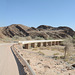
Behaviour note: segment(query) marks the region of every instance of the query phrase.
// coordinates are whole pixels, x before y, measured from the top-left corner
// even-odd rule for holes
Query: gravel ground
[[[30,61],[30,65],[36,74],[37,75],[75,75],[75,68],[72,67],[71,64],[68,63],[63,61],[64,60],[57,59],[59,60],[56,60],[50,56],[47,56],[46,54],[46,56],[39,52],[31,51],[33,50],[29,51],[31,50],[24,50],[19,48],[21,47],[17,46],[17,48],[19,52],[23,57],[24,58],[26,59],[24,60],[29,60]]]

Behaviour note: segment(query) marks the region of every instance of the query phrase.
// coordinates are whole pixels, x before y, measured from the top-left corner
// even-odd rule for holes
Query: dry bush
[[[59,55],[59,53],[54,53],[54,55]]]
[[[31,36],[28,36],[24,38],[27,40],[32,40]]]
[[[38,40],[46,40],[42,37],[37,37],[37,36],[33,39]]]
[[[41,55],[45,55],[43,52],[39,51],[38,54]]]
[[[74,47],[75,49],[75,34],[73,37],[73,41]]]
[[[65,47],[64,50],[64,58],[68,58],[73,52],[73,40],[70,38],[66,38],[68,39],[65,39],[63,43]]]
[[[54,40],[54,38],[50,37],[48,37],[47,40]]]

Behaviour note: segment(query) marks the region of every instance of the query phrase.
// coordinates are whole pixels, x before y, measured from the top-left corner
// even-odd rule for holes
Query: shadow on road
[[[12,48],[11,46],[11,50],[14,56],[18,66],[19,74],[20,75],[27,75],[27,74],[24,70],[23,66],[22,65],[14,53],[12,49]]]

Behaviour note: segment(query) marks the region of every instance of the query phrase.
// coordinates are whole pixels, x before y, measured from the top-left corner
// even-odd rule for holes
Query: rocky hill
[[[20,24],[12,24],[12,25],[5,27],[0,27],[0,38],[9,37],[11,38],[15,36],[24,37],[30,36],[30,37],[34,39],[34,38],[38,37],[46,39],[52,38],[57,39],[59,38],[60,39],[68,37],[73,37],[75,34],[75,30],[74,32],[71,28],[67,27],[54,27],[45,25],[41,25],[36,28],[32,27],[28,27]]]
[[[40,25],[39,27],[35,28],[31,28],[26,31],[28,31],[30,36],[34,38],[37,36],[37,37],[41,37],[45,39],[50,38],[52,38],[56,39],[60,38],[73,37],[75,34],[75,30],[74,32],[71,28],[67,27],[55,27],[44,25]]]
[[[29,27],[19,24],[13,24],[9,26],[3,28],[2,32],[5,36],[12,37],[16,35],[22,37],[28,36],[29,35],[26,31],[28,28],[29,30]]]

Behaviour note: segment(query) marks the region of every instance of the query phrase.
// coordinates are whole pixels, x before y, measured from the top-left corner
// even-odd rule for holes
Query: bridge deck
[[[19,43],[26,44],[27,43],[31,43],[42,42],[48,42],[59,41],[64,41],[60,39],[61,40],[39,40],[27,41],[19,41]]]

